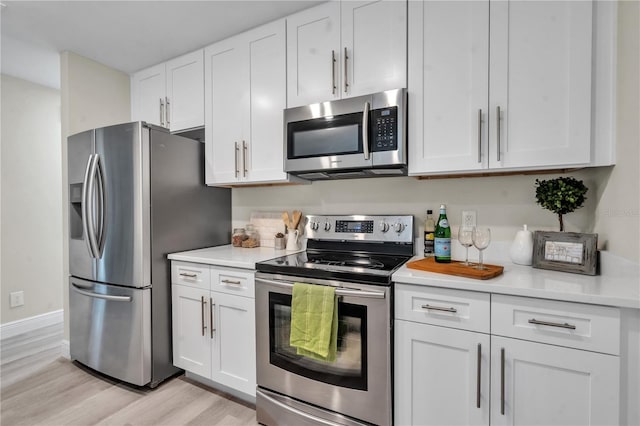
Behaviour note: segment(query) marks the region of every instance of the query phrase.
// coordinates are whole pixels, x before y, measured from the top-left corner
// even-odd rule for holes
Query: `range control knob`
[[[331,223],[328,221],[326,221],[324,225],[324,230],[326,231],[330,231],[331,227]]]
[[[389,224],[383,221],[379,224],[379,228],[382,233],[384,233],[388,232],[390,227]]]
[[[405,229],[405,225],[403,223],[399,222],[398,222],[394,224],[394,228],[395,232],[399,234]]]
[[[309,224],[311,230],[316,231],[318,230],[319,226],[318,222],[316,221],[311,221]]]

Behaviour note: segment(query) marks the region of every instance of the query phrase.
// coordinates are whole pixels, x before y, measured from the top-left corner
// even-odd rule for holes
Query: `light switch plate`
[[[14,292],[10,293],[10,307],[12,308],[24,305],[24,292],[22,291],[17,291],[19,292]]]
[[[467,211],[463,211],[462,214],[462,224],[463,226],[472,227],[476,226],[476,218],[477,214],[475,210],[471,210]]]

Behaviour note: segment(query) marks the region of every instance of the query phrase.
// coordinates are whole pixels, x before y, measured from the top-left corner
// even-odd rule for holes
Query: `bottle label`
[[[435,256],[438,257],[451,257],[451,238],[435,238],[435,242],[434,246]]]
[[[427,256],[433,256],[434,254],[434,232],[425,232],[424,235],[424,255]]]
[[[440,221],[439,226],[443,228],[449,228],[449,224],[447,219],[445,218]]]

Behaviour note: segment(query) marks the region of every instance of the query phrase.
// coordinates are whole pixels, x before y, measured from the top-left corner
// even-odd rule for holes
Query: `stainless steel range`
[[[312,215],[306,217],[305,232],[308,239],[306,251],[281,257],[256,264],[257,390],[257,422],[268,425],[360,425],[365,424],[388,425],[392,424],[392,273],[413,256],[413,216],[322,216]],[[321,361],[300,355],[290,343],[292,286],[296,282],[335,287],[338,310],[338,336],[336,361]]]

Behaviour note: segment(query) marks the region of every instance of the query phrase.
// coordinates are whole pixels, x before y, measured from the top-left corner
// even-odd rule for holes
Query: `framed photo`
[[[597,234],[590,234],[566,232],[556,232],[536,231],[534,235],[533,260],[533,268],[545,269],[589,275],[597,275],[598,269]]]

